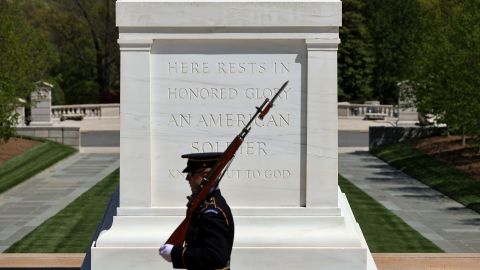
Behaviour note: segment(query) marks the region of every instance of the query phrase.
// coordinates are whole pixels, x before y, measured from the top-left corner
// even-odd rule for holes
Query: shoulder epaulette
[[[223,216],[227,225],[227,227],[230,223],[224,210],[219,207],[217,207],[215,198],[213,197],[210,198],[210,199],[206,201],[203,208],[200,212],[202,214],[207,214],[212,213],[217,215],[221,213]]]

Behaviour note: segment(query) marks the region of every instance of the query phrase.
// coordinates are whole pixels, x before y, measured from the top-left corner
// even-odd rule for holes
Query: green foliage
[[[83,194],[54,216],[47,220],[29,234],[6,250],[7,253],[84,253],[90,246],[90,241],[96,229],[96,227],[101,221],[111,195],[118,186],[119,180],[119,171],[118,169]]]
[[[480,182],[451,167],[448,165],[420,152],[408,144],[396,144],[382,147],[375,150],[374,154],[391,165],[402,170],[402,171],[429,186],[437,190],[464,205],[480,213]]]
[[[373,69],[375,63],[373,41],[368,28],[365,16],[365,5],[364,0],[345,0],[342,2],[343,14],[343,25],[340,31],[340,37],[342,42],[339,48],[339,57],[338,64],[339,76],[338,80],[339,86],[339,101],[345,101],[363,102],[371,97],[371,88]]]
[[[65,96],[65,94],[63,90],[58,82],[61,81],[61,76],[59,75],[55,78],[48,80],[53,82],[52,95],[52,105],[62,105],[66,103]]]
[[[401,81],[407,78],[407,72],[412,61],[411,56],[412,47],[418,39],[421,33],[418,27],[420,23],[420,14],[421,10],[418,0],[370,0],[366,2],[366,16],[368,19],[368,27],[374,41],[375,55],[375,65],[373,71],[373,97],[385,104],[396,104],[398,101],[398,91],[397,84]]]
[[[435,0],[423,0],[424,14],[422,25],[422,31],[427,34],[419,41],[412,72],[414,80],[419,84],[415,93],[419,109],[437,116],[439,121],[447,124],[451,131],[478,136],[480,132],[480,81],[478,75],[480,71],[480,13],[480,1],[464,0],[460,1],[446,0],[441,1]]]
[[[344,178],[339,175],[339,185],[341,189],[346,195],[355,217],[360,226],[365,237],[371,252],[396,252],[400,253],[407,252],[420,252],[424,253],[435,252],[443,252],[437,246],[413,229],[402,220],[390,211],[384,207],[364,192]]]
[[[3,163],[0,167],[0,193],[1,193],[19,184],[68,156],[75,152],[75,149],[64,145],[48,141],[35,146],[18,156]]]
[[[16,123],[18,115],[14,113],[15,109],[20,103],[19,98],[27,99],[34,88],[34,83],[39,80],[45,77],[56,58],[54,51],[46,38],[41,32],[36,30],[23,16],[17,2],[13,1],[1,1],[0,6],[0,103],[0,140],[8,140],[14,133],[14,127]]]
[[[0,110],[0,143],[4,141],[6,142],[11,137],[15,134],[15,126],[18,120],[18,113],[15,112],[15,108],[17,107],[17,99],[12,95],[6,92],[5,88],[0,86],[0,105],[1,103]]]
[[[61,57],[60,63],[55,66],[54,73],[60,86],[64,93],[66,103],[73,104],[97,103],[101,101],[113,101],[108,99],[119,91],[119,49],[117,43],[118,33],[115,23],[115,0],[73,0],[69,1],[57,0],[36,1],[24,0],[24,8],[34,23],[49,33],[51,41],[55,44]]]

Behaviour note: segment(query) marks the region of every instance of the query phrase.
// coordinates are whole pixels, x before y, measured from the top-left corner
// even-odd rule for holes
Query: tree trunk
[[[96,30],[96,26],[93,21],[85,6],[78,0],[74,1],[80,9],[89,27],[90,32],[92,41],[94,45],[96,54],[95,59],[96,57],[96,77],[95,81],[96,81],[99,87],[99,93],[100,97],[103,97],[107,91],[107,87],[108,83],[105,77],[105,71],[106,67],[104,65],[104,56],[103,51],[100,44],[100,38]],[[105,49],[107,48],[102,48]]]
[[[462,129],[462,147],[465,147],[466,145],[466,139],[465,130],[465,126],[463,126]]]

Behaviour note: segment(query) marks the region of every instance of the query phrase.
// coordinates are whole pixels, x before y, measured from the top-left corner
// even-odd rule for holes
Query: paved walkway
[[[339,160],[339,173],[345,177],[404,220],[408,224],[434,243],[446,252],[460,252],[473,253],[480,252],[480,214],[469,209],[434,190],[369,154],[365,148],[358,148],[351,152],[340,149]]]
[[[86,191],[114,170],[119,167],[119,153],[77,153],[72,156],[58,163],[46,170],[17,186],[0,195],[0,252],[2,252],[12,244],[19,240],[48,218],[54,215],[61,210],[80,195]]]

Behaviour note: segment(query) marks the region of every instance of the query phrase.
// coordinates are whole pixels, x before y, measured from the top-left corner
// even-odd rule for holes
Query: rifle
[[[288,83],[288,81],[286,81],[270,101],[267,97],[260,107],[256,107],[256,112],[238,135],[237,135],[224,152],[222,156],[216,163],[211,171],[202,179],[200,192],[191,196],[187,197],[189,200],[187,207],[186,217],[171,235],[165,244],[169,244],[177,246],[183,246],[187,235],[188,230],[194,214],[207,197],[211,189],[218,185],[233,159],[237,151],[250,131],[251,129],[251,125],[257,116],[262,120],[272,107],[279,94],[284,90]]]

